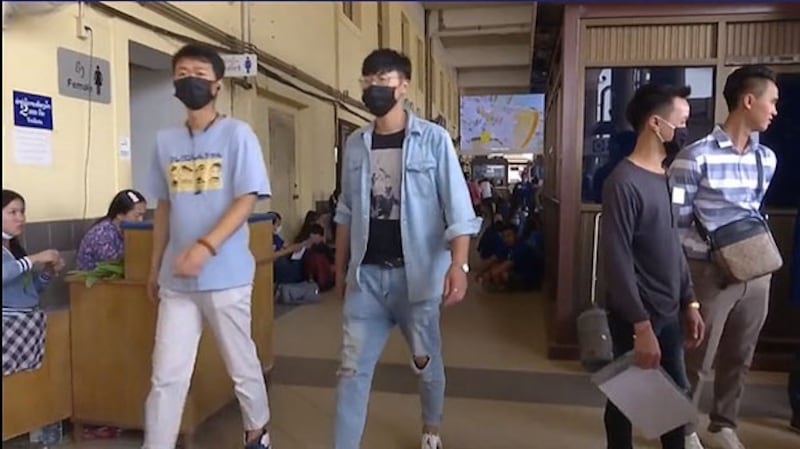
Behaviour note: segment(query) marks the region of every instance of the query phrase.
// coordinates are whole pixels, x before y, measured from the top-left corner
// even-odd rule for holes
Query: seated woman
[[[309,211],[306,215],[302,226],[294,241],[296,243],[305,242],[311,239],[315,240],[312,246],[313,251],[323,253],[329,258],[332,264],[334,260],[334,249],[326,243],[329,237],[326,228],[326,224],[321,214],[315,211]],[[322,234],[322,241],[315,241],[318,240],[315,236],[321,230]]]
[[[274,279],[274,283],[276,287],[281,284],[286,284],[302,282],[306,280],[305,278],[302,258],[294,259],[292,255],[303,249],[316,244],[322,242],[323,236],[315,236],[309,235],[305,240],[286,245],[280,234],[282,217],[276,212],[272,212],[273,216],[273,254],[267,261],[273,262]]]
[[[315,224],[318,224],[324,227],[324,223],[321,222],[322,218],[321,214],[315,211],[308,211],[305,216],[303,223],[300,230],[295,238],[295,243],[303,242],[303,241],[307,240],[310,234],[311,227]]]
[[[92,270],[101,262],[117,260],[123,258],[124,248],[123,235],[120,223],[141,221],[146,210],[146,200],[142,194],[134,190],[126,189],[117,193],[112,200],[105,216],[99,219],[88,231],[81,240],[77,254],[77,265],[79,270],[88,271]]]
[[[39,309],[40,294],[47,286],[53,277],[64,268],[64,262],[58,251],[51,248],[29,256],[19,240],[23,232],[26,220],[25,213],[25,200],[21,195],[13,191],[4,189],[2,193],[2,221],[3,243],[2,269],[3,335],[2,341],[3,351],[3,376],[9,375],[19,371],[34,370],[41,366],[44,355],[44,341],[46,325],[46,315]]]

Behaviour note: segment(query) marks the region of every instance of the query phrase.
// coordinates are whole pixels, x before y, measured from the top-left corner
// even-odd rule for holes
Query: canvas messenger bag
[[[707,232],[696,216],[695,220],[700,236],[705,238],[710,248],[710,258],[719,270],[726,284],[732,284],[750,281],[772,273],[780,269],[784,263],[765,218],[759,211],[758,215],[734,221],[718,228],[711,232]],[[764,170],[761,152],[755,150],[758,174],[757,197],[761,197],[764,192]]]

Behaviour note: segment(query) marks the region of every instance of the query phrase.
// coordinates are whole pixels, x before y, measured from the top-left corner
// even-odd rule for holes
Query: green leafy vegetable
[[[93,270],[85,271],[72,271],[68,274],[76,278],[85,280],[85,284],[87,288],[91,288],[96,283],[101,280],[109,280],[122,279],[124,275],[124,264],[122,259],[103,262],[98,263]]]

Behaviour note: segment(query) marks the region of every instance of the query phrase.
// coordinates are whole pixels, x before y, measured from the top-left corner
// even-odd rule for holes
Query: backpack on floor
[[[279,284],[276,289],[276,301],[282,304],[292,305],[296,305],[314,303],[320,300],[318,285],[314,282],[303,282],[283,284]]]

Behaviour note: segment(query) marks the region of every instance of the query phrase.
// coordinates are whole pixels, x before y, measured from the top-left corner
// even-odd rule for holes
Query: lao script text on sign
[[[254,54],[231,54],[227,55],[221,55],[225,63],[225,77],[251,77],[256,75],[258,66],[257,61],[257,56]]]
[[[21,127],[49,130],[53,130],[53,121],[52,98],[35,94],[18,91],[13,91],[14,126]]]
[[[100,103],[109,104],[111,100],[111,86],[110,65],[108,61],[104,59],[72,51],[65,48],[58,48],[57,57],[59,92],[62,95]]]

